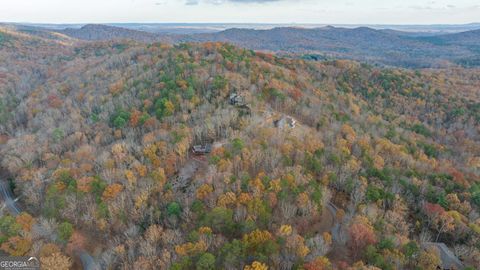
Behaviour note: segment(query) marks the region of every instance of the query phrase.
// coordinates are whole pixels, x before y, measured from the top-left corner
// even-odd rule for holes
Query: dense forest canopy
[[[100,24],[74,25],[40,25],[3,24],[8,27],[18,32],[48,38],[62,36],[86,41],[131,40],[148,44],[156,42],[175,44],[194,42],[219,42],[233,44],[238,47],[267,52],[271,52],[283,57],[302,57],[312,60],[348,59],[385,67],[420,68],[442,68],[463,67],[468,68],[480,66],[480,25],[471,24],[448,30],[445,25],[434,25],[425,27],[433,29],[420,31],[421,26],[412,26],[413,29],[394,30],[395,26],[382,26],[378,25],[369,27],[352,25],[340,27],[327,26],[321,27],[312,25],[304,26],[277,27],[264,25],[218,25],[219,28],[197,25],[194,30],[184,25],[170,25],[165,29],[165,25],[131,24],[116,25]]]
[[[439,251],[423,245],[431,242],[446,243],[463,264],[474,269],[480,267],[480,71],[473,69],[416,70],[379,68],[347,60],[322,61],[285,58],[218,43],[168,45],[113,41],[80,42],[62,35],[40,36],[0,27],[0,175],[19,198],[20,215],[4,213],[0,218],[0,243],[2,251],[18,256],[29,254],[42,257],[42,264],[61,269],[79,266],[77,250],[86,250],[104,269],[434,269],[441,264]],[[191,146],[208,144],[213,149],[205,155],[193,155]],[[228,101],[232,93],[241,96],[245,103],[241,107]]]

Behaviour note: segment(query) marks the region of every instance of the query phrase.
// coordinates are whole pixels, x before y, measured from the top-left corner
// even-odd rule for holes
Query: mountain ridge
[[[322,59],[348,59],[360,61],[372,64],[412,68],[432,68],[456,66],[475,67],[479,66],[480,52],[480,30],[476,30],[447,34],[439,34],[412,32],[404,32],[396,30],[385,29],[379,30],[364,26],[353,28],[326,26],[315,28],[291,27],[276,27],[269,29],[230,28],[222,31],[205,33],[183,34],[155,33],[114,26],[99,24],[88,24],[78,28],[69,28],[61,30],[36,28],[36,31],[55,32],[63,34],[76,39],[89,41],[100,40],[116,40],[127,39],[145,43],[151,43],[158,42],[174,44],[189,42],[225,42],[249,49],[273,52],[282,55],[302,56],[311,54],[320,55]]]
[[[165,41],[162,36],[147,32],[143,31],[135,30],[114,26],[105,25],[101,24],[87,24],[78,29],[76,28],[67,28],[63,30],[59,30],[58,32],[78,39],[94,41],[97,40],[129,39],[135,40],[136,41],[149,43],[154,42]]]
[[[267,30],[235,29],[214,33],[185,36],[177,40],[184,42],[201,42],[212,41],[229,42],[239,46],[257,50],[266,50],[275,52],[308,53],[322,53],[330,56],[395,66],[414,67],[428,67],[443,66],[442,61],[448,61],[454,64],[457,59],[475,56],[478,52],[473,52],[463,44],[458,42],[442,46],[438,45],[432,47],[432,43],[421,38],[400,35],[366,27],[359,27],[354,29],[333,27],[308,29],[302,28],[290,28],[286,27]],[[433,39],[448,38],[452,35],[463,35],[470,34],[472,42],[480,41],[479,31],[434,36]]]

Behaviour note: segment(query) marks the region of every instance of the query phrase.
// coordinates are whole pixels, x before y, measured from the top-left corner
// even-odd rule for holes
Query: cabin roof
[[[197,153],[206,153],[210,152],[212,148],[211,144],[207,144],[205,145],[196,145],[192,146],[192,150]]]

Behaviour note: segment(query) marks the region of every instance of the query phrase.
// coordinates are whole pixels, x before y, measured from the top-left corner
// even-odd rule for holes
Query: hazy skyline
[[[183,22],[190,23],[307,23],[356,24],[457,24],[475,22],[480,20],[480,3],[476,0],[461,0],[453,1],[449,0],[425,1],[405,0],[400,2],[391,0],[291,0],[102,0],[3,0],[0,12],[0,22],[65,23],[150,22],[166,23],[170,22],[175,23]]]

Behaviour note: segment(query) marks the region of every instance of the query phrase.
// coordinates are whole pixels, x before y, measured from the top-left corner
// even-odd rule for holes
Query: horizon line
[[[102,24],[106,25],[111,24],[161,24],[169,25],[168,24],[174,25],[174,24],[197,25],[236,25],[240,24],[259,25],[326,25],[324,26],[333,25],[349,25],[356,26],[360,25],[383,26],[463,26],[480,24],[480,21],[476,22],[464,23],[419,23],[403,24],[381,23],[312,23],[292,22],[288,23],[282,22],[257,22],[259,23],[251,22],[140,22],[136,21],[128,22],[31,22],[5,21],[1,21],[0,24],[26,24],[49,25],[75,25]]]

